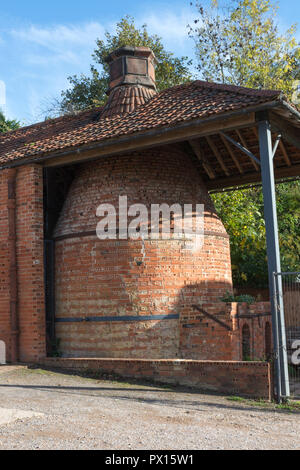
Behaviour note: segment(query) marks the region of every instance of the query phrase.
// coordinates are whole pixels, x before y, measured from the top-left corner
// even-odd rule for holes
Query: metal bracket
[[[192,305],[192,308],[199,311],[201,313],[208,318],[212,320],[221,326],[229,331],[232,331],[232,328],[224,322],[220,320],[214,315],[210,314],[203,309],[196,305]]]
[[[233,139],[229,136],[222,132],[220,132],[220,134],[235,146],[244,153],[248,156],[258,164],[260,165],[260,161],[252,152],[247,149],[241,144]]]
[[[272,158],[274,159],[278,146],[282,137],[282,135],[280,134],[278,134],[273,148]]]

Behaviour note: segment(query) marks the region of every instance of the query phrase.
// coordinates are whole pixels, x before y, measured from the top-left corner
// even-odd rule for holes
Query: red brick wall
[[[78,371],[82,370],[116,374],[125,378],[132,378],[149,379],[154,382],[187,386],[198,390],[256,398],[271,399],[273,394],[272,389],[272,380],[270,364],[261,362],[247,362],[196,361],[180,360],[125,360],[120,359],[116,360],[104,359],[83,359],[49,358],[42,363],[49,367],[59,368]]]
[[[250,360],[263,360],[267,359],[266,342],[266,324],[272,325],[271,315],[265,315],[271,313],[271,307],[269,302],[258,302],[249,306],[246,304],[239,304],[237,313],[242,317],[237,320],[236,341],[237,343],[238,359],[243,361],[242,346],[243,339],[242,334],[244,325],[248,325],[250,332]],[[242,318],[246,315],[248,318]]]
[[[189,359],[214,360],[232,360],[234,357],[233,347],[234,347],[232,339],[233,337],[231,316],[232,312],[232,304],[225,304],[221,302],[207,304],[202,304],[201,308],[216,319],[228,326],[228,329],[213,319],[209,318],[202,313],[194,309],[185,306],[180,317],[180,345],[181,357]]]
[[[36,165],[27,165],[18,169],[16,185],[17,251],[18,293],[18,310],[20,335],[19,339],[20,361],[36,361],[45,356],[45,319],[44,296],[43,231],[43,181],[42,168]]]
[[[58,319],[95,316],[154,315],[179,315],[186,306],[193,290],[193,302],[200,304],[217,301],[226,291],[232,289],[229,240],[194,163],[180,146],[168,146],[128,155],[105,158],[79,167],[65,203],[55,231],[56,241],[56,315]],[[108,240],[101,241],[94,235],[73,237],[77,233],[94,231],[99,220],[96,216],[96,208],[101,203],[112,203],[117,209],[119,195],[128,195],[128,204],[143,203],[150,209],[150,204],[188,204],[205,203],[205,242],[203,248],[195,253],[186,249],[184,242],[176,240]],[[61,349],[65,355],[73,356],[173,358],[181,355],[179,344],[180,338],[179,320],[170,320],[135,322],[105,322],[57,323],[57,335],[61,340]],[[193,312],[190,304],[188,309]]]
[[[180,345],[181,357],[189,359],[243,361],[243,329],[244,325],[248,325],[250,330],[249,359],[256,361],[268,359],[268,352],[266,349],[266,328],[267,322],[271,327],[270,302],[259,302],[249,306],[246,304],[214,302],[209,304],[203,304],[202,309],[208,314],[213,315],[213,318],[208,318],[205,314],[193,309],[193,311],[188,307],[182,309],[182,313],[180,317]],[[272,347],[272,337],[271,339],[271,349]]]
[[[20,361],[36,361],[45,356],[45,328],[44,295],[43,239],[43,187],[42,168],[38,166],[28,165],[15,170],[4,170],[0,172],[0,339],[6,343],[7,351],[7,361],[15,360],[12,355],[12,335],[17,333],[17,348]],[[13,241],[16,250],[17,308],[18,327],[16,331],[12,332],[10,300],[15,300],[12,290],[11,278],[12,240],[13,234],[9,232],[9,210],[15,206],[15,221],[16,237]],[[15,196],[9,200],[9,193],[8,178],[15,174]]]

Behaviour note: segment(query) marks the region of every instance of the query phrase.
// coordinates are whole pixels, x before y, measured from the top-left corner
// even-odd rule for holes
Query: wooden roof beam
[[[300,129],[297,128],[293,126],[288,122],[283,119],[279,116],[274,114],[275,113],[270,113],[270,121],[272,129],[282,134],[282,136],[285,140],[298,149],[300,149]]]
[[[241,144],[244,146],[242,147],[248,148],[248,147],[247,143],[240,130],[236,130],[236,135],[237,133],[239,140],[240,138]],[[259,167],[258,165],[253,159],[249,157],[252,163],[252,164],[257,172],[259,172]]]
[[[232,149],[230,145],[226,139],[221,133],[220,135],[222,141],[228,152],[235,164],[239,172],[242,174],[244,173],[243,169],[242,169],[241,165],[235,155],[235,154]]]
[[[216,174],[204,155],[198,139],[192,139],[194,140],[189,140],[189,143],[194,153],[203,167],[207,174],[210,179],[214,179],[216,178]]]
[[[211,136],[206,136],[206,141],[207,139],[208,144],[218,161],[220,165],[226,176],[230,176],[230,173],[226,165],[223,160],[223,158],[221,154],[215,144]]]
[[[260,165],[260,162],[258,158],[250,151],[240,143],[236,141],[226,134],[222,132],[222,134],[226,140],[227,140],[233,144],[235,146],[241,151],[251,158],[251,159],[259,165]]]
[[[254,183],[261,182],[261,176],[260,172],[253,172],[251,173],[246,173],[242,175],[237,175],[229,177],[224,177],[218,178],[212,181],[207,181],[206,183],[208,190],[221,189],[229,188],[236,186],[238,187],[246,184],[250,184]],[[296,177],[300,176],[300,164],[296,164],[289,167],[280,167],[274,168],[275,179],[278,180],[288,178]]]
[[[291,161],[289,157],[286,149],[284,144],[282,140],[279,143],[280,149],[284,157],[285,163],[286,161],[287,166],[291,167],[292,165]]]

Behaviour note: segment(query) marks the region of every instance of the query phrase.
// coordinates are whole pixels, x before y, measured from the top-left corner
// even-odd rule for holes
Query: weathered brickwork
[[[60,216],[55,232],[56,242],[56,318],[61,321],[67,318],[68,322],[57,323],[56,332],[61,341],[61,349],[66,356],[181,358],[179,318],[149,321],[70,322],[71,319],[91,317],[113,317],[149,315],[181,315],[183,310],[188,308],[189,314],[193,314],[192,303],[200,304],[216,302],[225,292],[232,289],[229,240],[224,228],[216,213],[212,202],[200,177],[195,164],[179,146],[168,146],[162,148],[99,160],[79,167]],[[118,209],[119,195],[128,197],[128,206],[137,203],[144,203],[150,212],[150,204],[204,204],[205,216],[205,234],[203,247],[195,251],[188,249],[186,242],[177,239],[163,240],[99,240],[95,233],[97,223],[96,210],[100,203],[111,203]]]
[[[46,366],[76,371],[85,370],[113,374],[126,378],[132,378],[149,379],[154,382],[179,385],[191,387],[197,390],[256,398],[271,399],[273,395],[272,380],[272,371],[269,363],[259,362],[239,362],[176,360],[152,360],[92,359],[47,358],[42,364]]]
[[[196,310],[191,314],[191,308],[183,309],[180,318],[180,346],[181,356],[188,359],[217,360],[227,360],[232,361],[253,360],[257,361],[269,359],[272,353],[272,340],[270,306],[270,302],[259,302],[249,306],[245,304],[215,302],[208,304],[202,304],[203,313]],[[246,347],[247,353],[245,353],[245,339],[243,333],[245,326],[249,328],[249,333],[248,344]]]
[[[45,356],[45,329],[44,296],[43,236],[43,187],[42,168],[34,165],[28,165],[18,169],[4,170],[0,172],[0,313],[0,339],[6,343],[7,362],[24,361],[36,361]]]
[[[43,224],[43,182],[42,167],[35,165],[28,165],[18,169],[16,184],[16,203],[17,255],[18,291],[19,343],[20,352],[19,356],[21,361],[36,361],[45,356],[45,324],[44,293]]]
[[[258,361],[260,360],[269,359],[272,353],[272,334],[271,307],[269,302],[258,302],[249,306],[246,304],[239,304],[237,310],[238,318],[234,320],[235,326],[235,344],[236,356],[239,360],[248,359],[243,354],[243,345],[244,341],[243,336],[244,327],[249,328],[250,337],[249,340],[249,359]]]
[[[185,306],[180,317],[180,343],[181,357],[188,359],[215,360],[239,360],[239,357],[234,357],[234,335],[231,314],[232,316],[232,304],[226,304],[219,302],[204,304],[201,307],[206,314],[213,315],[213,319],[200,312],[190,307]]]

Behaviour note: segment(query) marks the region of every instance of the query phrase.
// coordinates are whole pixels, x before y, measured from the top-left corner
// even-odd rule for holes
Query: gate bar
[[[300,272],[280,272],[276,273],[278,276],[291,275],[300,275]]]
[[[276,366],[277,396],[279,403],[283,399],[287,399],[290,395],[286,341],[284,314],[283,301],[282,286],[281,278],[277,278],[277,283],[275,273],[281,272],[279,243],[275,188],[271,128],[269,121],[265,118],[258,123],[259,133],[260,156],[264,204],[264,215],[266,227],[267,254],[268,262],[269,287],[270,293],[274,346],[276,355]]]

